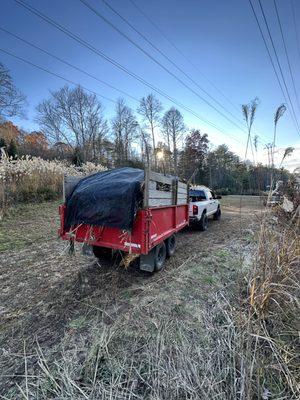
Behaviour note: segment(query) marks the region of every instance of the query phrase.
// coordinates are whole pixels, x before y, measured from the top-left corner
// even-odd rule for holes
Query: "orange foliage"
[[[0,125],[0,138],[3,138],[8,145],[11,141],[17,142],[20,137],[21,132],[20,131],[17,126],[16,126],[10,121],[8,121],[1,124]]]
[[[25,147],[26,145],[32,148],[36,148],[44,150],[47,150],[49,146],[49,144],[43,132],[34,131],[28,134],[24,134],[23,139],[23,140]]]

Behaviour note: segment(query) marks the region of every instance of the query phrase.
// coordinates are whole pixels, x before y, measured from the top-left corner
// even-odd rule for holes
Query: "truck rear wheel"
[[[166,246],[166,254],[167,258],[171,257],[175,252],[176,248],[176,240],[175,235],[171,235],[165,242]]]
[[[199,227],[200,231],[206,231],[208,228],[208,219],[206,213],[203,213],[199,222]]]
[[[166,257],[166,246],[164,242],[163,242],[159,244],[158,244],[155,249],[155,253],[154,258],[155,256],[154,263],[155,271],[160,271],[163,267],[165,263]]]

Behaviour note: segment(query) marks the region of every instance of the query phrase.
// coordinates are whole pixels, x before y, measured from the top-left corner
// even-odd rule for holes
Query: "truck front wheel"
[[[219,221],[221,217],[221,210],[219,206],[217,210],[214,214],[213,217],[214,220]]]
[[[199,222],[199,227],[200,231],[206,231],[208,228],[208,219],[206,213],[203,213]]]
[[[155,249],[155,253],[154,257],[155,257],[154,263],[155,271],[159,271],[163,268],[166,258],[166,246],[164,242],[161,242],[163,243],[158,244]]]

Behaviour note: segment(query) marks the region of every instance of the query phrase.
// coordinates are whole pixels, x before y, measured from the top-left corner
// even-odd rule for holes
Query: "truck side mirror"
[[[221,195],[217,195],[216,198],[217,199],[222,199],[222,196]]]

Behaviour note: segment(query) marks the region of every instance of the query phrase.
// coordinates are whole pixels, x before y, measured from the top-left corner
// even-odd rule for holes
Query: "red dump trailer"
[[[140,269],[151,272],[159,270],[163,267],[166,258],[174,254],[176,245],[175,233],[184,228],[188,223],[188,189],[186,184],[173,177],[168,176],[150,171],[145,171],[145,180],[142,186],[143,192],[143,207],[137,211],[132,230],[128,231],[113,227],[103,226],[94,226],[86,224],[80,224],[67,230],[64,227],[66,204],[61,205],[59,209],[61,222],[59,234],[62,239],[81,242],[93,246],[93,251],[96,256],[100,254],[102,249],[107,249],[118,250],[126,253],[140,255]],[[78,178],[65,177],[64,190],[67,194],[78,181]]]

